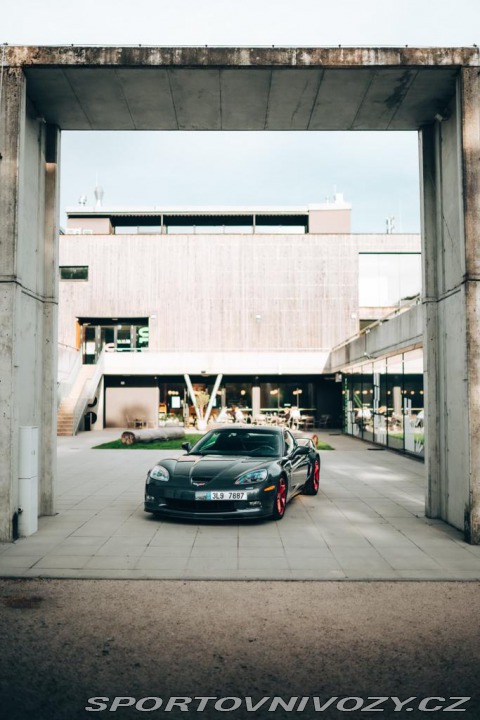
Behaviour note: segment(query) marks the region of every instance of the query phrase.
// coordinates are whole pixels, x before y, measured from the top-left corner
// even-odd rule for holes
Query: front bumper
[[[272,515],[275,491],[264,492],[264,486],[257,488],[248,488],[248,499],[239,501],[231,500],[203,500],[197,499],[195,490],[160,487],[156,484],[150,484],[146,486],[144,511],[155,514],[190,519],[245,519],[259,517],[267,517]]]

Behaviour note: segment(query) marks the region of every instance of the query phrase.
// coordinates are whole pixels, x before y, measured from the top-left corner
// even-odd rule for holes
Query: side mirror
[[[310,453],[310,449],[308,446],[304,445],[299,445],[294,449],[294,454],[300,456],[305,456],[309,454]]]
[[[190,442],[184,442],[186,443],[182,443],[181,447],[187,452],[190,452],[192,446]]]

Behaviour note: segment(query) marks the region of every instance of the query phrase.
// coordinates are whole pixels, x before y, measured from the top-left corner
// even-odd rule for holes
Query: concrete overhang
[[[27,92],[39,116],[65,130],[415,130],[445,115],[447,107],[455,92],[460,67],[480,65],[478,48],[339,48],[75,47],[66,47],[9,47],[6,52],[6,65],[22,68],[27,78]]]
[[[332,349],[324,371],[329,373],[345,371],[373,361],[423,346],[424,342],[424,307],[420,304],[415,304],[382,319],[369,328],[353,338]]]

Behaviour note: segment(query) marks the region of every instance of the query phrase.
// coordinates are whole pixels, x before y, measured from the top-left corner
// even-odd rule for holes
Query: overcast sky
[[[353,204],[353,229],[357,232],[384,232],[386,216],[395,216],[397,231],[418,232],[419,221],[417,135],[413,133],[64,133],[62,145],[62,179],[61,208],[75,204],[83,193],[91,203],[97,175],[105,192],[104,205],[301,204],[320,202],[337,191]],[[35,45],[61,44],[226,45],[352,45],[469,46],[480,43],[480,0],[302,0],[117,0],[84,0],[74,3],[63,0],[17,0],[3,4],[0,20],[0,43]]]

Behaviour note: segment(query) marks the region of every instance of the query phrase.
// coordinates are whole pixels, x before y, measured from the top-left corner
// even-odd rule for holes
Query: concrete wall
[[[327,350],[356,331],[358,320],[356,316],[358,303],[357,244],[353,236],[277,235],[175,235],[61,236],[60,265],[89,265],[89,282],[60,282],[60,341],[68,345],[75,345],[75,318],[80,316],[121,317],[150,317],[150,349],[165,352],[278,352]]]
[[[124,388],[114,387],[108,387],[105,391],[105,404],[106,410],[105,427],[119,427],[123,428],[127,427],[127,418],[130,420],[137,418],[153,422],[156,428],[158,421],[159,389],[155,388],[142,387],[136,388],[129,387]]]
[[[82,233],[87,230],[87,234],[93,233],[98,234],[112,234],[112,226],[109,218],[97,217],[99,218],[68,218],[66,227],[69,235],[73,230],[78,230]]]
[[[57,131],[44,123],[26,99],[24,75],[18,70],[7,69],[4,75],[3,111],[0,117],[0,147],[2,155],[0,166],[0,252],[0,404],[2,416],[0,427],[0,540],[10,539],[14,531],[15,515],[18,509],[18,474],[19,426],[39,425],[39,490],[40,512],[44,514],[53,512],[53,478],[55,470],[54,449],[55,445],[56,339],[54,328],[56,321],[56,276],[58,227],[55,221],[58,186],[56,147]]]
[[[332,233],[349,234],[351,231],[351,209],[330,209],[314,210],[310,209],[309,218],[309,232],[314,234],[317,233],[323,233],[327,234]]]

